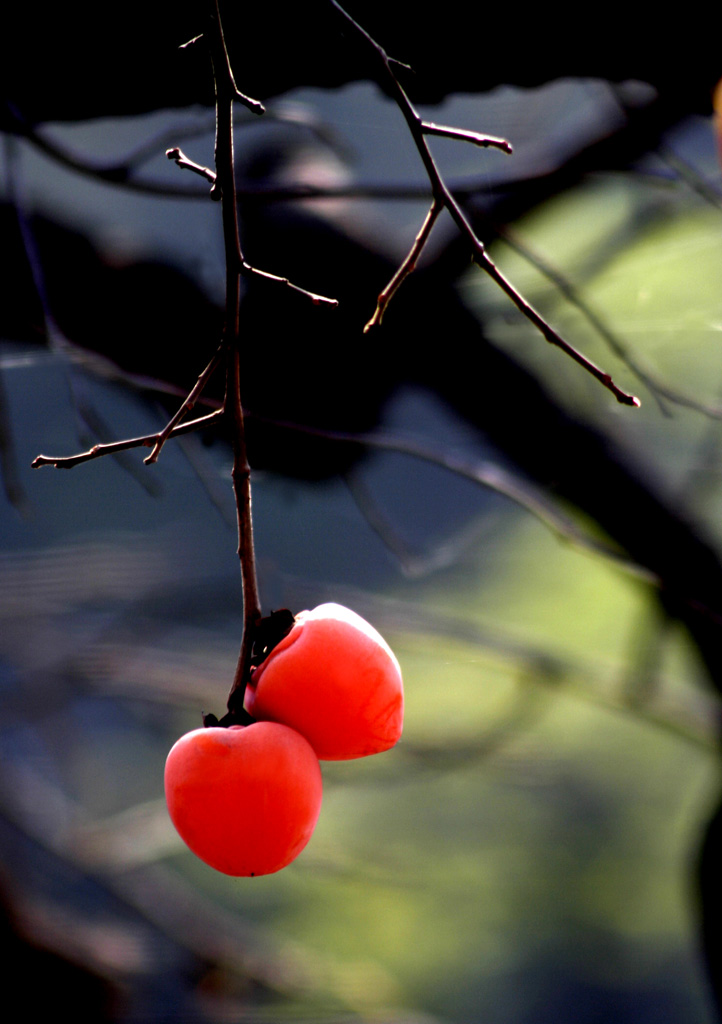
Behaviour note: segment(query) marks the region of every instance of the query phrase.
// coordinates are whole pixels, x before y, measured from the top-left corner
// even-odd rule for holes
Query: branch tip
[[[202,177],[213,185],[215,185],[217,180],[217,175],[212,169],[199,164],[187,157],[180,148],[176,146],[166,150],[166,157],[170,160],[174,161],[180,168],[189,170]]]
[[[422,121],[420,127],[423,134],[445,137],[469,142],[476,146],[496,148],[509,155],[513,152],[511,143],[503,138],[469,130]]]
[[[248,109],[253,113],[259,116],[265,114],[265,107],[263,103],[244,94],[235,86],[235,99],[242,103]]]
[[[383,311],[381,308],[381,302],[379,298],[378,303],[373,315],[365,325],[363,329],[363,334],[365,335],[371,332],[375,328],[381,325],[383,317]]]

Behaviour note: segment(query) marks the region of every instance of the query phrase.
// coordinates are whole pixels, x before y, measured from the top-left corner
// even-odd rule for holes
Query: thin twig
[[[256,268],[244,260],[241,265],[241,273],[247,277],[255,277],[266,280],[270,283],[282,285],[293,291],[305,296],[315,305],[323,305],[333,308],[338,307],[338,300],[321,295],[310,291],[294,283],[287,278]]]
[[[97,444],[86,451],[68,457],[38,455],[32,462],[32,468],[39,468],[43,466],[53,466],[60,469],[70,469],[82,463],[88,462],[98,458],[139,447],[150,447],[157,444],[160,435],[156,433],[103,444]],[[169,436],[174,437],[213,425],[221,420],[225,412],[221,408],[203,416],[180,424],[172,429]]]
[[[510,155],[513,151],[511,143],[506,139],[454,127],[439,125],[432,122],[421,121],[421,128],[424,134],[450,138],[468,142],[481,147],[490,147],[497,148]]]
[[[363,329],[364,334],[368,333],[373,327],[381,325],[386,308],[403,281],[414,271],[419,257],[429,237],[435,222],[444,207],[434,198],[423,224],[409,252],[390,281],[378,296],[376,310]]]
[[[354,20],[336,0],[328,0],[331,4],[369,47],[389,84],[394,99],[407,124],[418,153],[423,163],[431,185],[433,198],[446,208],[460,231],[468,240],[471,246],[474,262],[498,284],[520,311],[550,343],[560,348],[609,390],[621,404],[640,406],[639,399],[618,387],[610,376],[561,337],[501,273],[486,253],[483,243],[476,235],[464,212],[446,185],[426,141],[423,121],[411,102],[392,68],[390,58],[382,47],[359,23]]]
[[[190,170],[202,177],[212,184],[216,183],[217,176],[214,171],[197,163],[186,156],[178,146],[167,149],[166,156],[169,160],[172,160],[181,168]]]
[[[184,43],[179,45],[179,50],[184,50],[191,47],[198,42],[203,38],[203,33],[201,33],[191,38]]]
[[[537,329],[549,343],[558,347],[580,365],[610,391],[621,404],[637,407],[641,405],[639,398],[620,389],[614,382],[610,374],[604,371],[562,337],[521,294],[496,266],[484,250],[474,253],[474,260],[496,283],[507,295],[522,313]]]
[[[221,343],[208,364],[179,408],[163,430],[159,434],[152,451],[143,462],[148,465],[156,462],[166,441],[172,434],[175,428],[185,415],[193,409],[206,384],[219,364],[225,352],[225,345]]]
[[[254,267],[245,257],[241,247],[237,213],[233,129],[233,101],[239,100],[255,113],[264,113],[265,109],[261,103],[242,94],[236,86],[224,37],[218,0],[211,0],[213,23],[211,49],[216,88],[216,144],[215,148],[216,174],[213,190],[219,190],[223,200],[223,220],[227,268],[227,332],[229,328],[229,318],[238,319],[238,310],[233,311],[229,304],[228,295],[237,292],[240,303],[240,276],[260,278],[289,288],[307,297],[316,305],[338,306],[338,301],[307,290],[283,277]],[[235,327],[235,344],[238,337],[238,326]]]
[[[219,114],[224,129],[230,128],[230,147],[231,165],[233,165],[232,130],[233,130],[232,107],[233,100],[238,100],[254,114],[261,115],[265,113],[265,107],[261,102],[242,93],[236,85],[227,49],[218,0],[211,0],[210,6],[212,27],[210,42],[216,90],[216,142],[218,142]],[[218,110],[222,98],[223,102],[231,102],[231,116],[229,124],[225,125],[226,113]]]

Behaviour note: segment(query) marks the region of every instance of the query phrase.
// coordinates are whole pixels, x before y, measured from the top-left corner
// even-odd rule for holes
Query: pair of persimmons
[[[400,669],[395,656],[378,632],[357,614],[337,604],[325,604],[297,615],[289,632],[254,671],[246,691],[245,708],[257,721],[245,726],[199,728],[181,737],[170,750],[165,767],[165,792],[170,815],[179,834],[194,853],[213,868],[235,877],[274,873],[289,864],[309,842],[320,812],[323,788],[319,760],[345,760],[381,752],[395,745],[401,734],[403,722],[403,689]]]

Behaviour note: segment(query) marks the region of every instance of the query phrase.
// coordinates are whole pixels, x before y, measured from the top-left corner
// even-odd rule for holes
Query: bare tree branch
[[[432,203],[425,220],[409,252],[388,284],[378,296],[376,309],[372,317],[365,326],[363,332],[368,333],[373,327],[381,324],[385,310],[395,293],[407,276],[414,271],[418,259],[430,235],[437,218],[443,207],[435,198]]]
[[[216,173],[209,168],[201,165],[191,160],[184,154],[178,146],[167,149],[166,156],[170,160],[174,160],[179,167],[190,170],[209,181],[214,186],[217,179]]]
[[[70,469],[78,465],[98,458],[139,447],[150,447],[157,445],[161,434],[151,434],[104,444],[97,444],[86,451],[68,457],[38,455],[32,462],[32,468],[39,468],[43,466],[51,466],[61,469]],[[167,436],[174,437],[213,425],[219,422],[224,414],[224,410],[220,409],[201,417],[175,426]]]
[[[225,344],[221,343],[207,366],[200,375],[196,383],[177,411],[165,427],[159,434],[152,451],[143,462],[148,465],[156,462],[167,439],[172,435],[175,428],[186,414],[193,409],[197,400],[211,376],[220,363],[225,354]]]
[[[497,148],[508,154],[512,154],[512,145],[508,140],[501,138],[454,127],[438,125],[432,122],[421,121],[421,127],[424,134],[451,138],[469,142],[476,146]]]
[[[224,334],[223,339],[228,356],[226,363],[226,393],[224,411],[232,430],[234,458],[232,476],[237,511],[238,549],[243,593],[244,623],[240,650],[233,682],[228,697],[228,712],[242,716],[245,689],[250,673],[250,661],[256,627],[262,613],[257,579],[251,510],[250,469],[246,450],[245,425],[240,395],[240,339],[239,316],[241,275],[246,264],[240,242],[235,180],[233,121],[233,104],[238,92],[230,65],[222,28],[218,0],[209,0],[210,43],[216,94],[216,131],[215,152],[217,183],[220,189],[226,271],[226,296]]]
[[[632,406],[640,406],[639,399],[618,387],[609,374],[602,370],[565,340],[531,305],[502,273],[488,256],[481,240],[477,237],[464,212],[444,182],[426,141],[424,123],[412,104],[392,68],[390,59],[385,51],[367,31],[347,13],[337,0],[328,0],[332,5],[368,46],[388,83],[392,94],[405,120],[430,182],[434,200],[447,209],[460,231],[469,240],[474,262],[491,277],[508,296],[525,318],[531,322],[547,341],[561,349],[609,390],[620,403]]]

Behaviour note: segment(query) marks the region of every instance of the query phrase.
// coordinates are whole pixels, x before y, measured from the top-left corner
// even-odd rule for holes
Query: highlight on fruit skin
[[[170,750],[165,767],[165,793],[170,816],[181,838],[198,857],[220,872],[234,876],[253,876],[278,872],[298,856],[310,840],[321,809],[322,783],[319,761],[309,743],[302,736],[282,723],[259,722],[246,726],[199,728],[181,737]]]
[[[305,736],[321,760],[345,760],[381,752],[394,746],[402,734],[404,702],[400,666],[389,646],[373,627],[354,612],[334,602],[298,614],[290,631],[254,672],[246,692],[245,707],[254,718],[285,723]]]

